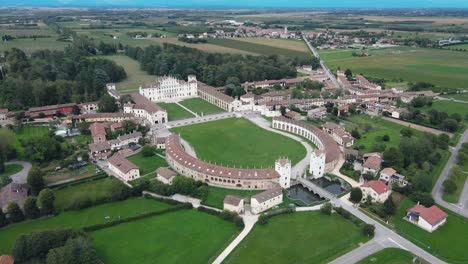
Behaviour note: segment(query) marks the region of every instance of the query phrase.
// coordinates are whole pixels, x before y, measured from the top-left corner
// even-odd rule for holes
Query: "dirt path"
[[[421,125],[415,124],[408,122],[392,118],[386,117],[381,117],[384,119],[388,121],[402,125],[408,127],[421,131],[426,132],[433,134],[438,135],[445,133],[446,134],[450,137],[453,137],[453,134],[448,132],[442,131],[437,129],[426,127]]]

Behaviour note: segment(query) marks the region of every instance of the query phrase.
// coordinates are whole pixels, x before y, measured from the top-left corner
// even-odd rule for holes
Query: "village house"
[[[20,208],[24,208],[24,203],[27,197],[28,193],[28,185],[26,184],[20,184],[12,182],[5,186],[0,190],[0,209],[2,209],[5,211],[9,203],[13,202],[17,204]]]
[[[129,181],[134,180],[139,178],[140,176],[139,168],[134,164],[120,155],[114,155],[108,159],[108,163],[110,171],[113,173],[117,176],[125,181]]]
[[[391,186],[395,183],[399,185],[401,187],[406,186],[408,182],[406,181],[404,176],[397,173],[395,169],[391,168],[385,168],[380,171],[380,175],[379,180],[383,181],[384,182],[388,185]]]
[[[373,202],[377,202],[382,203],[386,200],[387,200],[391,193],[391,189],[381,181],[379,180],[374,180],[365,183],[360,187],[363,194],[363,198],[366,200],[369,199]]]
[[[332,122],[326,122],[326,123],[322,125],[322,129],[326,132],[331,135],[334,140],[341,146],[346,147],[351,147],[354,143],[354,139],[351,135],[350,133],[349,133],[341,126]]]
[[[158,180],[165,184],[172,184],[173,179],[177,176],[177,173],[173,171],[166,167],[161,167],[156,170],[156,174],[157,180]]]
[[[376,175],[380,169],[381,168],[382,158],[382,154],[380,153],[367,153],[363,155],[363,161],[364,159],[362,174],[369,174]]]
[[[327,112],[325,107],[318,107],[313,109],[312,109],[307,112],[307,116],[308,118],[317,119],[321,120],[322,119],[326,116]]]
[[[243,212],[244,208],[244,199],[241,197],[233,195],[226,195],[223,201],[223,210],[228,211],[234,212],[238,214],[240,214]]]
[[[283,201],[283,195],[282,188],[278,186],[260,193],[255,195],[251,197],[251,209],[252,213],[257,214],[261,213],[269,209],[282,203]]]
[[[81,114],[90,113],[94,113],[98,110],[99,110],[98,102],[88,102],[86,103],[81,103],[80,106]]]
[[[165,149],[165,145],[166,139],[165,137],[154,137],[154,145],[155,145],[157,149]]]
[[[72,113],[73,107],[77,104],[73,103],[70,103],[66,104],[52,105],[37,107],[33,107],[29,108],[29,110],[25,112],[25,117],[28,118],[34,118],[32,119],[41,118],[50,118],[55,117],[59,115],[64,115]]]
[[[94,123],[90,125],[89,129],[91,133],[92,138],[94,143],[106,141],[106,124],[100,123]]]
[[[300,113],[293,111],[287,111],[289,112],[285,113],[284,117],[290,119],[295,120],[297,121],[302,119],[302,117]]]
[[[410,222],[415,224],[429,232],[433,232],[441,226],[446,223],[448,216],[443,210],[434,205],[428,208],[418,203],[407,211],[406,219]]]

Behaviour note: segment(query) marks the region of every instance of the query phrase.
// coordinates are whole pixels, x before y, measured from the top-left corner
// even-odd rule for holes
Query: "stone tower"
[[[277,171],[278,172],[280,176],[279,183],[282,188],[289,188],[290,186],[291,179],[292,169],[291,161],[287,159],[280,159],[275,162],[275,171]]]
[[[319,178],[323,176],[325,171],[325,152],[321,150],[317,149],[312,152],[310,160],[310,165],[309,172],[312,176],[314,178]]]

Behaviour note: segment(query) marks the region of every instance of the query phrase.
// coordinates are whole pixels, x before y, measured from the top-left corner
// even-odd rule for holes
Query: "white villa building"
[[[117,176],[125,181],[130,181],[139,178],[140,176],[139,168],[137,166],[120,155],[115,155],[111,157],[108,160],[109,169]]]
[[[252,196],[251,201],[251,209],[252,213],[257,214],[258,214],[267,210],[273,207],[282,203],[283,201],[283,197],[282,188],[279,186],[273,188]]]
[[[180,99],[193,97],[197,97],[197,80],[195,75],[189,75],[187,82],[183,80],[179,80],[171,76],[165,76],[158,79],[157,82],[145,85],[139,87],[139,93],[150,100],[154,102],[175,99]]]
[[[275,171],[277,171],[278,172],[280,176],[279,183],[282,188],[289,188],[290,186],[291,177],[292,173],[292,165],[290,160],[286,159],[280,159],[275,162]]]
[[[223,201],[223,210],[234,212],[238,214],[242,213],[244,209],[244,199],[238,196],[232,195],[226,195]]]
[[[434,205],[428,208],[418,203],[418,204],[411,208],[407,212],[406,219],[412,223],[417,225],[425,230],[429,232],[433,232],[442,225],[446,223],[448,215],[438,207]]]
[[[379,180],[374,180],[365,183],[360,187],[362,191],[364,200],[365,199],[371,199],[372,202],[376,202],[383,203],[389,197],[391,193],[391,189],[381,181]]]

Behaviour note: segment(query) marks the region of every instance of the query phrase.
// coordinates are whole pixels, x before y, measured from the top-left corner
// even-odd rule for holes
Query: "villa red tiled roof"
[[[411,213],[417,214],[429,223],[429,224],[434,225],[436,224],[448,216],[446,213],[436,206],[434,205],[428,208],[422,205],[418,204],[407,210]]]
[[[374,170],[377,171],[379,170],[381,165],[382,159],[380,157],[376,156],[372,156],[368,158],[367,159],[363,165],[365,168],[369,168]]]
[[[382,182],[383,181],[378,180],[374,180],[363,184],[362,187],[368,187],[372,189],[379,194],[385,193],[385,192],[389,191],[389,187]]]
[[[1,255],[0,258],[0,264],[13,264],[14,262],[14,257],[9,255]]]
[[[123,173],[127,173],[132,170],[134,169],[138,169],[138,167],[134,164],[120,155],[115,155],[108,159],[108,162],[119,170]]]

